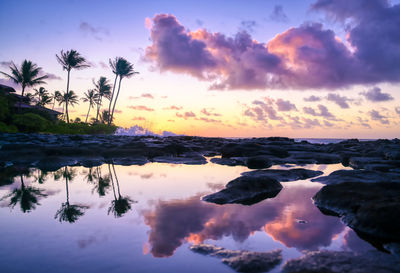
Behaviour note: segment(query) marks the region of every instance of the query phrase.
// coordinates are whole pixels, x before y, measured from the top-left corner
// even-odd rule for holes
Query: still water
[[[311,198],[323,185],[307,180],[282,183],[284,187],[277,197],[263,201],[251,206],[237,205],[215,205],[201,201],[202,196],[222,189],[226,183],[249,170],[245,167],[222,166],[211,163],[199,166],[153,163],[142,166],[120,166],[106,165],[89,169],[81,167],[66,167],[54,172],[45,173],[36,169],[11,177],[1,174],[0,199],[0,256],[1,272],[192,272],[234,272],[218,259],[197,254],[188,250],[191,244],[204,242],[232,249],[263,251],[282,249],[284,260],[301,256],[301,251],[322,249],[360,251],[372,248],[369,244],[363,241],[350,229],[344,226],[337,217],[323,215],[313,204]],[[308,165],[303,168],[323,171],[325,175],[344,167],[340,164],[328,165]],[[279,266],[270,272],[281,272]]]

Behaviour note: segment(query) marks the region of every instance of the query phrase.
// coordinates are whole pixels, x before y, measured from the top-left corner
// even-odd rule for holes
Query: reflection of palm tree
[[[33,174],[33,177],[36,179],[34,180],[40,184],[42,184],[46,181],[48,174],[46,171],[43,171],[39,169],[37,169],[37,174]]]
[[[118,197],[117,197],[115,189],[113,176],[111,172],[110,165],[110,163],[108,166],[112,184],[114,196],[114,200],[111,203],[111,205],[108,210],[109,215],[111,211],[112,212],[116,218],[121,217],[127,212],[131,209],[131,203],[137,203],[128,197],[129,196],[123,197],[121,196],[119,184],[114,165],[112,163],[112,167],[116,182],[117,185]]]
[[[68,181],[73,179],[73,178],[75,174],[71,168],[69,171],[67,167],[64,168],[63,177],[65,178],[66,184],[66,192],[67,200],[64,204],[63,202],[61,208],[57,211],[55,217],[53,218],[57,219],[58,218],[60,222],[64,221],[66,222],[73,223],[77,221],[80,216],[84,215],[84,210],[89,208],[88,206],[82,205],[71,205],[69,202],[69,194]]]
[[[92,193],[96,191],[99,195],[100,197],[106,195],[107,191],[111,185],[110,184],[110,178],[107,176],[103,177],[101,173],[101,167],[96,167],[96,172],[93,172],[93,168],[90,168],[88,172],[85,177],[86,181],[92,184],[94,184],[94,189],[93,187]]]
[[[17,203],[19,203],[21,209],[24,213],[29,212],[37,207],[36,206],[36,205],[40,205],[38,200],[42,197],[46,197],[48,195],[42,192],[44,191],[44,190],[33,187],[30,186],[26,187],[23,181],[23,177],[24,176],[20,175],[21,184],[21,188],[19,189],[15,189],[9,194],[0,199],[0,201],[1,201],[10,197],[10,202],[8,206],[12,208],[14,208]]]

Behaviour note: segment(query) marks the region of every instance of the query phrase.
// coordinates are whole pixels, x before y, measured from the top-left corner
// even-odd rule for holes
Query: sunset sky
[[[90,62],[92,67],[71,73],[71,89],[80,95],[93,87],[92,80],[104,75],[111,80],[115,77],[108,65],[108,59],[122,56],[132,62],[140,74],[122,81],[121,93],[117,105],[116,124],[123,127],[139,125],[158,133],[165,130],[180,134],[207,136],[238,137],[259,137],[264,136],[360,138],[392,138],[400,136],[400,1],[372,0],[326,0],[298,1],[294,0],[170,1],[29,1],[1,0],[0,5],[0,70],[9,73],[8,66],[12,60],[18,65],[25,59],[32,60],[51,76],[44,87],[51,92],[66,89],[66,73],[57,62],[55,55],[62,50],[76,49]],[[89,105],[83,102],[71,109],[70,116],[84,119]],[[9,84],[4,78],[0,78],[0,83]]]

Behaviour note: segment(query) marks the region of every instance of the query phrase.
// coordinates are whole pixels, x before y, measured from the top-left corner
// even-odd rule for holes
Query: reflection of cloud
[[[350,250],[356,252],[361,252],[374,249],[370,244],[363,240],[359,238],[357,234],[352,229],[348,228],[347,227],[347,231],[344,236],[343,245],[344,250]]]
[[[174,251],[186,241],[200,243],[208,239],[218,240],[226,236],[231,236],[235,241],[244,242],[252,233],[263,229],[276,240],[288,246],[303,249],[316,249],[320,246],[326,246],[330,244],[333,236],[341,232],[344,227],[338,218],[323,215],[312,203],[311,198],[318,189],[301,186],[288,186],[274,199],[264,201],[252,206],[230,205],[220,206],[200,201],[200,196],[195,196],[186,200],[158,201],[153,210],[143,211],[144,221],[150,228],[149,242],[152,255],[156,257],[164,257],[173,255]],[[307,224],[298,223],[296,219],[307,220]],[[210,188],[216,186],[212,184]]]
[[[273,221],[265,225],[265,231],[275,239],[290,247],[295,247],[301,250],[315,250],[322,246],[326,246],[330,245],[333,236],[339,233],[344,229],[344,225],[335,217],[324,216],[313,204],[310,200],[315,193],[315,188],[310,188],[299,186],[294,186],[281,192],[276,199],[285,204],[285,209],[281,210],[281,214]],[[306,224],[300,223],[296,220],[307,220]]]

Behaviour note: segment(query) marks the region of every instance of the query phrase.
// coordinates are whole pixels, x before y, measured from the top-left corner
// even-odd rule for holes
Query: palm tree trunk
[[[108,124],[111,124],[113,120],[113,117],[116,104],[119,94],[121,85],[122,77],[120,77],[118,88],[118,90],[115,98],[112,112],[110,118],[110,123]]]
[[[96,122],[97,123],[98,123],[98,119],[99,113],[102,103],[102,96],[100,96],[99,103],[97,106]]]
[[[69,206],[69,196],[68,181],[67,174],[65,175],[66,185],[66,190],[67,202],[66,202]],[[65,172],[67,172],[67,167],[65,167]]]
[[[69,125],[69,120],[68,105],[69,101],[68,103],[69,90],[70,74],[70,70],[68,70],[67,83],[67,91],[66,89],[67,94],[65,103],[66,107],[66,110],[67,122]]]
[[[24,96],[25,86],[23,83],[22,88],[22,96]]]
[[[115,201],[116,200],[117,200],[115,189],[113,177],[112,172],[111,174],[110,164],[108,164],[109,174],[111,179],[113,191]]]
[[[116,180],[118,193],[119,197],[121,197],[119,183],[115,169],[114,164],[112,164],[112,166],[114,174]]]
[[[112,124],[111,123],[110,115],[112,102],[114,96],[115,88],[117,80],[118,74],[116,74],[115,81],[114,80],[113,90],[111,95],[110,104],[109,102],[108,118],[108,125]]]
[[[90,111],[91,105],[92,104],[89,104],[89,108],[87,113],[85,123],[87,123],[88,116]]]

